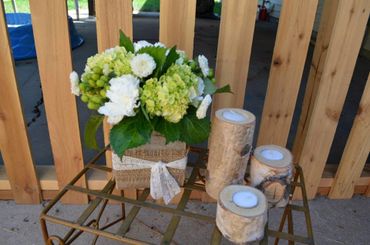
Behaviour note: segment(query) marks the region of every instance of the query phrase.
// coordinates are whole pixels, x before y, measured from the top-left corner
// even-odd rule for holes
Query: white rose
[[[203,99],[202,95],[204,91],[204,87],[205,87],[203,79],[202,80],[199,76],[198,78],[198,82],[197,89],[193,88],[195,87],[193,85],[189,90],[189,98],[191,102],[191,104],[197,108],[198,107],[200,103]]]
[[[203,79],[199,77],[198,78],[198,95],[202,95],[204,91],[205,86],[204,83]]]
[[[154,70],[156,68],[156,64],[153,58],[149,54],[143,53],[145,54],[139,54],[132,58],[131,61],[131,67],[134,74],[139,77],[142,78],[149,76]]]
[[[198,62],[202,72],[205,78],[206,77],[207,77],[209,73],[209,69],[208,60],[204,55],[199,55],[198,58]]]
[[[140,49],[144,47],[152,46],[154,45],[144,40],[140,40],[142,41],[135,42],[134,45],[134,49],[135,53],[140,50]]]
[[[79,81],[79,77],[77,73],[78,72],[72,71],[69,76],[71,85],[71,90],[72,94],[77,95],[75,96],[79,96],[80,94]]]
[[[139,98],[139,86],[140,80],[132,75],[124,75],[116,78],[112,78],[109,82],[111,86],[107,92],[107,97],[111,99],[98,109],[98,112],[108,117],[108,123],[113,124],[113,125],[118,123],[126,116],[131,117],[136,115],[135,111],[133,110],[141,104],[138,102]]]
[[[210,95],[206,95],[198,108],[196,112],[196,115],[198,119],[202,119],[206,117],[207,110],[212,101],[212,99]]]

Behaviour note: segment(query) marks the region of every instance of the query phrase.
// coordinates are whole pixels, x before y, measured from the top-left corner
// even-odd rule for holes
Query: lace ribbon
[[[153,198],[157,200],[158,199],[163,198],[166,205],[171,201],[173,197],[177,195],[181,191],[180,187],[177,182],[167,169],[167,167],[184,170],[186,168],[187,160],[187,156],[181,159],[167,163],[150,161],[127,156],[123,156],[121,160],[117,155],[113,153],[113,170],[127,170],[144,169],[151,168],[150,189],[150,193]]]

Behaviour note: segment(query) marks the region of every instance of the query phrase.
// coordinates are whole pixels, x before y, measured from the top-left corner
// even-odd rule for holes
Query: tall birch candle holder
[[[213,118],[212,127],[209,144],[209,155],[207,167],[207,174],[205,186],[206,191],[210,197],[217,200],[222,189],[231,184],[243,184],[250,153],[252,147],[255,124],[255,116],[251,113],[242,109],[227,108],[218,110]]]
[[[288,202],[288,192],[287,187],[291,181],[293,168],[292,159],[292,154],[285,148],[275,145],[264,145],[256,148],[251,159],[251,167],[250,171],[251,185],[261,190],[266,196],[270,207],[276,206],[277,207],[284,207]]]
[[[220,194],[217,204],[216,224],[223,236],[232,242],[238,244],[244,244],[250,242],[261,240],[264,235],[264,230],[267,220],[267,202],[264,194],[260,191],[252,187],[239,185],[230,185],[223,189]]]

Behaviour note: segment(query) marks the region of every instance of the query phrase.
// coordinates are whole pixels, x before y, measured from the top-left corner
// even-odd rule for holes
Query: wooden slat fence
[[[75,96],[70,94],[69,79],[72,63],[65,0],[30,0],[31,10],[40,75],[55,166],[35,166],[33,162],[22,112],[4,15],[4,8],[0,5],[0,40],[6,40],[0,43],[1,90],[0,95],[0,144],[5,170],[0,167],[0,199],[14,199],[19,203],[36,203],[50,198],[84,166]],[[293,151],[296,160],[304,169],[309,197],[313,198],[317,193],[328,195],[332,198],[350,198],[355,192],[370,196],[370,177],[362,174],[369,151],[370,121],[370,81],[368,80],[355,121],[338,169],[326,164],[327,159],[350,82],[370,11],[370,2],[366,0],[326,0],[318,33]],[[258,145],[270,143],[285,146],[291,125],[298,92],[301,82],[317,6],[317,0],[284,0],[282,8],[268,82],[258,141]],[[257,0],[224,0],[221,19],[216,64],[216,76],[220,84],[230,83],[235,94],[215,96],[213,110],[224,107],[243,107],[256,19]],[[196,0],[161,0],[159,40],[168,45],[174,45],[186,51],[189,56],[193,56]],[[95,0],[98,49],[100,52],[118,44],[118,30],[121,29],[133,39],[132,0]],[[99,190],[106,182],[107,176],[93,175],[78,184]],[[67,203],[87,203],[87,196],[72,194],[62,200]],[[107,144],[109,127],[105,125],[105,141]],[[124,193],[135,198],[136,189]],[[192,198],[208,199],[195,193]],[[106,163],[111,164],[109,154]]]

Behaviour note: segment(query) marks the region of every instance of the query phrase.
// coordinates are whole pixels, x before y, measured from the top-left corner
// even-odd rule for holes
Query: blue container
[[[6,18],[7,22],[10,41],[13,52],[14,59],[17,60],[27,59],[36,57],[36,53],[34,39],[31,19],[31,15],[26,13],[10,13],[6,14]],[[84,40],[77,32],[74,26],[72,18],[68,16],[68,20],[71,42],[71,46],[73,49],[78,47],[83,44]]]

